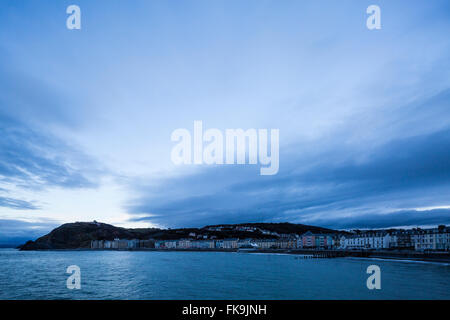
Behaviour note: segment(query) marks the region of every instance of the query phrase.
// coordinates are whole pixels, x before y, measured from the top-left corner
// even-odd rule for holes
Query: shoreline
[[[78,248],[72,249],[52,249],[28,250],[24,251],[90,251],[94,252],[101,251],[119,251],[142,252],[229,252],[255,254],[284,254],[304,256],[307,259],[327,259],[347,257],[404,261],[450,263],[450,252],[430,252],[424,253],[420,252],[378,251],[340,250],[318,250],[296,249],[197,249],[159,249],[151,248],[129,249],[100,249]]]
[[[410,261],[423,262],[450,263],[450,253],[421,253],[378,251],[337,251],[325,251],[315,250],[311,251],[303,250],[266,250],[244,251],[250,253],[263,253],[303,255],[312,255],[312,258],[321,258],[327,259],[344,257],[357,258],[380,259],[387,260]]]
[[[393,262],[413,263],[426,264],[431,264],[445,266],[450,266],[450,261],[428,260],[418,260],[403,258],[405,259],[395,258],[389,258],[369,257],[365,258],[361,257],[348,257],[349,259],[362,260],[388,261]]]

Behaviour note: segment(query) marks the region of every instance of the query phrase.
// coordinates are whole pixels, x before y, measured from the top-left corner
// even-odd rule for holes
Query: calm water
[[[106,251],[22,252],[11,249],[0,249],[0,299],[450,299],[450,266],[443,264],[417,263],[348,258],[304,260],[292,255],[254,254],[210,252],[128,252]],[[376,263],[381,269],[382,290],[368,290],[366,286],[366,267]],[[66,268],[70,265],[78,265],[81,269],[81,290],[66,289]]]

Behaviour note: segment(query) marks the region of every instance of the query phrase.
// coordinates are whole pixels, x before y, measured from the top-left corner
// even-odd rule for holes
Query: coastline
[[[306,259],[328,259],[348,257],[355,258],[381,259],[386,260],[409,261],[423,262],[450,263],[450,253],[440,252],[403,252],[381,251],[337,250],[323,250],[289,249],[202,249],[197,248],[185,249],[160,249],[150,248],[128,249],[100,249],[78,248],[72,249],[51,249],[29,250],[32,251],[90,251],[94,252],[103,251],[121,251],[144,252],[226,252],[237,253],[260,254],[283,254],[303,256]]]

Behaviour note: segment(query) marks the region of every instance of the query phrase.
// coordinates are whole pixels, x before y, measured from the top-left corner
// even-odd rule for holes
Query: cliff
[[[158,230],[159,229],[126,229],[102,223],[92,222],[76,222],[64,224],[53,230],[48,234],[39,238],[34,241],[29,241],[19,247],[22,250],[35,250],[58,249],[66,249],[89,248],[91,240],[113,240],[114,238],[129,239],[146,239],[146,236]]]

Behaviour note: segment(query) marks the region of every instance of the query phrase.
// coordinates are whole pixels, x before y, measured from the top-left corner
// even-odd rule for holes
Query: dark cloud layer
[[[23,209],[34,210],[39,208],[32,203],[27,201],[21,200],[5,197],[0,197],[0,207],[5,207],[15,209]]]
[[[196,226],[218,223],[232,223],[254,221],[278,221],[307,222],[332,227],[386,227],[400,225],[449,223],[449,210],[426,212],[410,210],[398,212],[397,208],[416,208],[448,204],[450,192],[450,130],[448,126],[434,130],[416,130],[418,134],[411,134],[418,128],[411,128],[410,134],[399,138],[386,139],[385,143],[375,146],[365,145],[356,147],[342,143],[339,136],[321,145],[318,151],[304,154],[304,150],[313,150],[315,146],[304,144],[280,152],[280,173],[275,176],[259,176],[255,167],[239,167],[235,166],[207,168],[196,174],[162,180],[152,185],[143,185],[137,189],[139,197],[130,202],[127,208],[132,214],[138,214],[132,221],[150,221],[161,225],[178,226]],[[450,114],[450,92],[448,90],[419,105],[414,105],[414,110],[422,109],[427,114],[432,113],[434,108],[444,113],[443,105],[447,106],[446,113]],[[344,220],[335,217],[346,216]]]
[[[433,210],[423,210],[419,211],[415,210],[405,210],[390,212],[382,214],[365,214],[360,216],[348,218],[336,218],[332,217],[313,220],[314,223],[322,226],[343,229],[365,228],[372,229],[394,227],[402,227],[407,226],[411,227],[416,226],[421,226],[438,225],[442,224],[446,225],[450,225],[450,209],[435,209]]]

